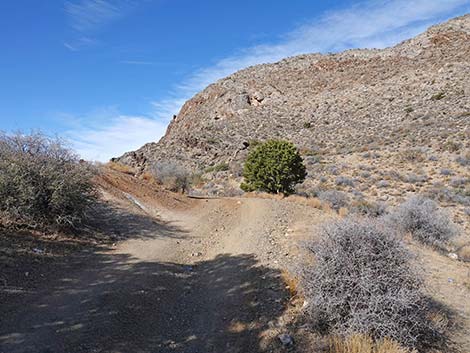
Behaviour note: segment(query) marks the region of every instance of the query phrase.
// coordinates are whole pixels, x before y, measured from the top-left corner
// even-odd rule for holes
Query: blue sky
[[[392,45],[422,32],[429,26],[470,11],[470,0],[426,0],[320,1],[294,0],[290,1],[244,0],[231,1],[157,0],[1,0],[0,5],[0,129],[8,132],[18,130],[26,132],[39,129],[48,134],[58,134],[67,139],[83,158],[103,161],[160,138],[173,114],[177,113],[182,103],[210,83],[246,66],[279,60],[283,57],[312,52],[333,52],[356,47],[380,48]]]

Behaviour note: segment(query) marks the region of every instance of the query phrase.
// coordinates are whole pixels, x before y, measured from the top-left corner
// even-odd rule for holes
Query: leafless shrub
[[[463,187],[467,184],[470,183],[470,178],[462,177],[455,177],[450,180],[450,185],[453,187],[458,188]]]
[[[444,168],[445,169],[441,169],[440,172],[441,175],[446,176],[454,175],[454,172],[452,170]]]
[[[333,165],[329,167],[329,172],[334,175],[338,175],[340,174],[340,170],[341,170],[338,166],[334,165]]]
[[[350,209],[351,213],[359,214],[359,215],[371,217],[379,217],[384,215],[387,211],[387,205],[382,202],[372,202],[362,199],[352,203]]]
[[[470,166],[470,152],[468,152],[466,153],[461,155],[456,158],[456,162],[462,166]]]
[[[76,226],[87,216],[87,212],[96,200],[97,195],[95,187],[91,180],[94,172],[90,164],[80,160],[60,139],[50,138],[40,133],[26,135],[19,133],[9,135],[2,133],[0,137],[0,207],[1,219],[7,223],[37,228],[43,228],[49,226]]]
[[[325,190],[323,191],[319,191],[317,195],[318,198],[326,203],[333,209],[337,211],[341,208],[346,207],[347,207],[350,201],[350,199],[347,194],[343,192],[335,190]]]
[[[391,226],[396,228],[403,233],[411,233],[414,238],[423,243],[436,246],[443,246],[450,239],[457,234],[457,229],[447,213],[440,209],[437,203],[429,199],[422,196],[415,196],[410,198],[405,202],[396,208],[388,217],[388,221]]]
[[[353,187],[354,185],[354,180],[351,178],[344,176],[337,176],[335,180],[336,185],[341,186],[349,186]]]
[[[461,204],[465,206],[470,206],[470,195],[465,195],[465,190],[461,189],[452,190],[441,185],[435,185],[426,191],[424,195],[434,200],[442,202],[457,203]]]
[[[183,167],[174,163],[170,162],[157,162],[149,169],[155,178],[156,181],[167,189],[176,192],[186,192],[190,185],[190,181],[191,177],[189,172]]]
[[[363,218],[348,218],[326,224],[321,230],[321,240],[307,247],[316,258],[315,265],[302,268],[302,287],[307,303],[307,311],[315,327],[321,331],[346,336],[357,333],[371,336],[375,339],[389,338],[408,347],[420,347],[435,341],[441,337],[441,333],[428,318],[428,303],[422,293],[422,280],[411,266],[410,254],[395,235],[391,231],[376,220]]]
[[[387,173],[393,180],[397,180],[397,181],[402,179],[402,175],[397,171],[395,170],[391,170]]]
[[[386,180],[381,180],[377,182],[377,187],[380,188],[385,188],[390,186],[390,183]]]
[[[407,183],[414,184],[422,183],[427,181],[428,179],[429,178],[425,175],[419,175],[412,173],[411,173],[402,177],[402,180]]]

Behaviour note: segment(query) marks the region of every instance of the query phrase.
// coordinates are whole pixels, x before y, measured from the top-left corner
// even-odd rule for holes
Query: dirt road
[[[97,223],[90,233],[95,236],[115,239],[112,246],[71,244],[39,238],[26,234],[12,236],[0,229],[0,353],[194,353],[325,352],[323,341],[298,325],[289,324],[295,317],[284,275],[291,265],[299,261],[299,242],[315,235],[314,226],[332,215],[297,201],[262,198],[239,198],[196,200],[154,190],[136,180],[119,175],[103,181],[103,198],[107,201],[97,212]],[[469,270],[468,264],[453,260],[445,255],[412,243],[410,247],[424,267],[429,294],[456,314],[461,328],[455,330],[453,338],[462,352],[469,352],[470,346],[467,333],[470,326],[469,292],[467,287]],[[283,347],[278,338],[281,333],[292,333],[296,343],[292,347]]]
[[[110,248],[85,249],[56,264],[55,271],[28,293],[20,294],[2,306],[0,326],[0,353],[36,352],[40,353],[73,352],[175,352],[196,353],[259,352],[284,350],[278,339],[278,320],[282,315],[289,297],[280,271],[294,254],[289,252],[294,223],[302,218],[302,211],[294,216],[295,207],[284,207],[274,200],[248,199],[197,200],[187,209],[170,209],[146,202],[123,192],[120,198],[110,194],[106,196],[113,205],[118,205],[119,213],[112,216],[107,223],[122,241]]]

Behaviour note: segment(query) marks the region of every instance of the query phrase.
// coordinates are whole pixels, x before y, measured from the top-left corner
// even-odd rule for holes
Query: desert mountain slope
[[[334,155],[377,149],[397,150],[411,146],[424,146],[438,150],[451,138],[456,141],[468,140],[470,125],[470,14],[428,29],[425,33],[394,47],[381,50],[352,50],[337,54],[327,55],[314,54],[292,57],[273,64],[257,65],[238,72],[211,85],[185,103],[178,115],[172,121],[164,137],[157,143],[149,143],[134,152],[129,152],[118,158],[119,162],[144,170],[153,162],[163,160],[178,162],[193,169],[201,169],[223,162],[235,167],[245,156],[250,142],[272,138],[289,139],[299,146],[306,156],[315,153]]]

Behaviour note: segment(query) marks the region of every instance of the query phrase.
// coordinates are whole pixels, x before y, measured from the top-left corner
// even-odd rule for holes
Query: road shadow
[[[105,202],[99,202],[93,208],[92,213],[83,226],[77,230],[76,235],[84,237],[96,239],[100,241],[114,241],[118,240],[156,238],[164,237],[169,238],[182,238],[187,232],[171,222],[160,220],[153,216],[145,214],[145,212],[133,212],[121,207]]]
[[[15,300],[16,294],[27,293],[40,288],[43,282],[52,280],[58,276],[64,271],[70,271],[81,266],[89,261],[90,255],[110,250],[113,243],[130,239],[147,239],[170,238],[179,239],[185,237],[187,231],[171,222],[166,222],[142,213],[130,211],[105,202],[99,202],[94,208],[89,218],[75,230],[66,233],[38,231],[23,229],[17,229],[0,227],[0,300],[4,302],[11,299]]]
[[[44,284],[42,289],[32,294],[23,295],[20,303],[8,307],[2,306],[0,312],[0,352],[5,353],[33,352],[38,353],[73,352],[173,352],[196,353],[264,352],[275,343],[262,336],[270,322],[277,319],[283,312],[287,296],[279,271],[260,265],[252,255],[220,255],[212,260],[200,262],[192,266],[174,263],[146,262],[133,262],[127,255],[111,255],[95,253],[87,259],[87,268],[66,271],[54,281]]]

